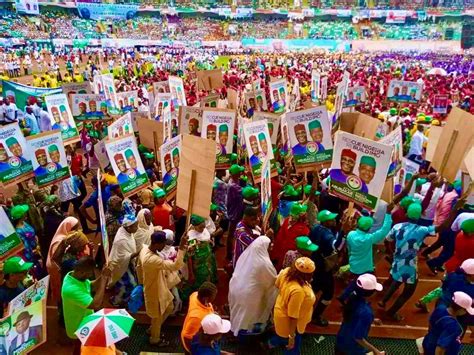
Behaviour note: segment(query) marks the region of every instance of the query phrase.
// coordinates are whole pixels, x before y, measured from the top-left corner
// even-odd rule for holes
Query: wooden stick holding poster
[[[99,219],[101,234],[101,238],[104,254],[106,264],[107,264],[110,251],[108,236],[106,225],[106,221],[105,217],[104,206],[102,196],[102,189],[100,188],[96,190],[98,190],[98,201]],[[100,183],[102,179],[100,168],[97,171],[97,181]]]
[[[24,248],[23,243],[17,234],[15,229],[10,221],[4,208],[5,207],[0,207],[0,221],[3,221],[0,224],[0,261],[2,261],[8,257],[17,253]]]
[[[186,226],[185,230],[187,231],[189,227],[191,218],[193,212],[192,208],[194,204],[194,200],[196,183],[196,170],[192,169],[194,170],[191,170],[191,176],[190,180],[189,195],[188,208],[186,209],[187,213],[186,220]]]
[[[181,208],[193,211],[191,212],[205,218],[209,216],[212,193],[212,188],[214,179],[215,161],[216,148],[215,142],[186,134],[182,136],[180,166],[177,187],[176,205]],[[189,207],[189,195],[192,178],[192,171],[195,170],[196,180],[195,194],[193,204]]]
[[[154,120],[139,118],[137,120],[138,131],[139,135],[140,143],[144,145],[146,148],[158,151],[155,146],[154,137],[156,133],[158,142],[163,142],[163,123]]]

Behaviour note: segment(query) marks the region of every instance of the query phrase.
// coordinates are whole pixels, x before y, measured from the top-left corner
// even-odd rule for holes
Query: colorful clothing
[[[235,268],[237,261],[241,255],[246,249],[259,235],[259,234],[254,233],[254,231],[243,223],[241,220],[237,225],[234,235],[235,239],[233,257],[233,267]]]
[[[310,231],[307,225],[302,222],[290,223],[291,216],[290,218],[285,219],[279,231],[278,232],[274,242],[274,245],[271,256],[272,260],[277,261],[277,270],[281,270],[284,258],[286,253],[290,250],[296,250],[296,243],[295,239],[299,236],[305,236],[309,235]]]
[[[25,260],[23,261],[33,262],[34,266],[32,270],[33,276],[37,277],[41,276],[43,270],[40,264],[41,257],[37,249],[39,248],[35,230],[31,225],[24,221],[22,227],[17,227],[16,230],[17,235],[18,235],[23,243],[24,249],[18,254]]]
[[[298,250],[289,250],[285,255],[282,267],[284,269],[293,265],[296,260],[301,257],[303,257],[303,253],[302,255]]]

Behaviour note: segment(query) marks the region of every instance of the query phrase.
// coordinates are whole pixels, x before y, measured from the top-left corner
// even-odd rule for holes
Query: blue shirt
[[[446,350],[446,355],[455,355],[459,354],[461,346],[461,336],[463,332],[463,328],[456,319],[456,318],[449,314],[445,305],[441,304],[436,307],[436,308],[430,317],[428,334],[424,338],[423,343],[424,355],[435,355],[435,351],[438,346]]]
[[[217,355],[221,354],[221,347],[219,342],[214,342],[212,346],[205,346],[200,344],[199,341],[199,334],[193,338],[193,340],[191,346],[191,353],[194,355]]]
[[[99,216],[98,205],[98,191],[94,190],[84,204],[85,208],[93,207],[97,217]],[[102,191],[102,199],[104,210],[104,211],[108,210],[106,208],[109,198],[110,200],[111,194],[111,189],[110,185],[107,185]]]
[[[368,188],[365,182],[363,181],[356,175],[355,174],[347,175],[340,169],[331,169],[330,173],[330,177],[331,181],[336,181],[342,184],[346,184],[347,186],[349,178],[354,178],[354,179],[359,181],[360,185],[359,190],[359,192],[363,193],[368,194]]]
[[[443,282],[442,287],[443,292],[440,301],[446,305],[450,305],[454,292],[461,291],[467,294],[472,298],[474,298],[474,283],[470,283],[466,278],[465,274],[461,272],[453,272],[448,274]]]
[[[366,354],[367,350],[358,344],[356,340],[367,339],[374,317],[372,309],[365,299],[361,298],[353,303],[353,313],[350,320],[343,320],[339,331],[336,338],[336,346],[338,350],[343,351],[347,354],[353,355]]]
[[[415,283],[417,276],[417,253],[426,236],[435,234],[435,226],[426,227],[410,222],[403,222],[395,225],[389,233],[386,239],[390,241],[395,240],[396,248],[392,265],[391,274],[394,280],[399,282],[403,282],[411,284]]]
[[[316,265],[316,272],[324,272],[324,258],[332,254],[335,250],[336,237],[330,229],[319,224],[317,224],[311,231],[309,235],[310,240],[314,243],[320,247],[314,254],[313,252],[312,258]]]

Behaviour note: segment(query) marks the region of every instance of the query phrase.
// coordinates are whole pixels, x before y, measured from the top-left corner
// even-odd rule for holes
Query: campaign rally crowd
[[[58,334],[71,339],[71,352],[87,354],[121,354],[120,345],[84,344],[85,333],[78,332],[86,318],[102,308],[127,309],[132,315],[142,309],[149,318],[149,341],[157,351],[168,348],[171,341],[163,336],[162,327],[171,315],[185,315],[181,331],[181,346],[190,354],[226,354],[220,338],[224,335],[266,351],[279,347],[287,354],[300,354],[306,326],[328,327],[327,310],[331,302],[340,304],[342,315],[334,349],[335,354],[385,354],[368,338],[372,325],[387,321],[405,325],[404,313],[431,312],[427,331],[420,345],[425,354],[457,354],[471,340],[474,322],[474,202],[472,197],[474,97],[472,55],[428,52],[325,53],[264,53],[238,49],[174,48],[45,50],[33,47],[3,51],[3,90],[0,102],[0,211],[0,241],[18,236],[16,248],[2,243],[2,279],[0,301],[5,317],[10,302],[32,285],[49,275],[48,304],[58,307]],[[1,353],[13,353],[25,343],[21,326],[32,318],[25,310],[12,323],[18,335],[14,342],[0,336]],[[192,161],[215,164],[210,169],[184,190],[184,178]],[[414,296],[420,278],[436,280],[443,276],[422,299]],[[216,162],[211,162],[204,148],[210,139],[217,142]],[[215,299],[228,285],[228,296],[218,316]],[[377,270],[385,263],[391,276],[382,282],[377,276]],[[141,124],[159,125],[156,136]],[[207,204],[200,214],[187,207]],[[437,134],[436,154],[428,154]],[[42,338],[29,327],[29,339]],[[421,264],[427,264],[428,273],[419,274]],[[31,31],[31,27],[18,26],[17,31]]]

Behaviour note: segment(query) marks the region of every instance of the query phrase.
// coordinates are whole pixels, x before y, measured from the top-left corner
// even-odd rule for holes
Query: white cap
[[[470,315],[474,315],[474,309],[472,306],[472,298],[467,294],[463,292],[459,291],[455,292],[454,293],[452,299],[453,302],[467,311]]]
[[[127,227],[131,226],[132,225],[137,222],[137,218],[133,215],[127,215],[123,218],[122,222],[122,226]]]
[[[211,335],[220,334],[218,333],[224,334],[229,332],[231,327],[231,323],[227,320],[223,320],[221,317],[216,314],[210,314],[205,316],[201,322],[201,325],[205,334]]]
[[[169,242],[174,242],[174,239],[175,235],[173,231],[169,229],[164,229],[163,232],[165,232],[166,236],[166,240]]]
[[[474,275],[474,258],[470,258],[472,259],[467,259],[463,261],[463,262],[460,266],[464,273],[468,275]]]
[[[378,283],[376,277],[371,274],[367,273],[358,277],[357,281],[357,285],[361,288],[365,290],[372,290],[381,291],[384,289],[383,288],[382,284]]]

